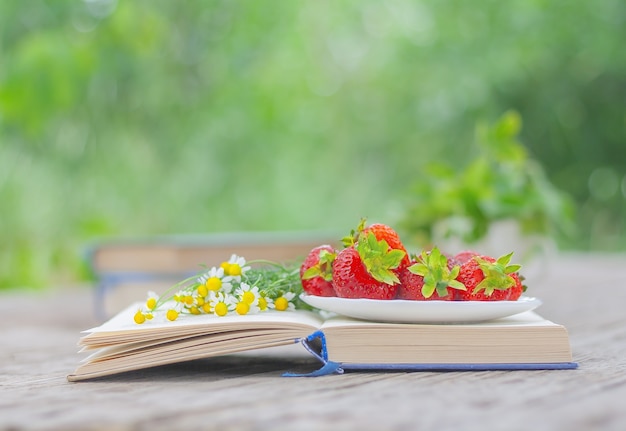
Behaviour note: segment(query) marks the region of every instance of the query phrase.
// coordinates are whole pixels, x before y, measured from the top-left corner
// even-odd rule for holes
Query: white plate
[[[426,301],[392,300],[352,299],[333,297],[324,297],[308,295],[303,293],[299,296],[304,302],[316,308],[350,317],[372,321],[406,323],[464,323],[484,321],[505,317],[532,310],[541,305],[541,301],[536,298],[522,296],[516,301]]]

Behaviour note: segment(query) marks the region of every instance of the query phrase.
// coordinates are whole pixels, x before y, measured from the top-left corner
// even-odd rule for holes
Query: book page
[[[136,304],[129,307],[99,327],[93,328],[78,342],[84,349],[92,352],[68,379],[74,381],[165,364],[272,347],[293,345],[299,339],[305,337],[318,330],[322,323],[322,318],[317,314],[303,310],[291,311],[270,311],[249,315],[232,315],[221,317],[210,315],[182,315],[175,321],[171,322],[164,319],[149,321],[139,326],[133,320],[133,316],[140,304]]]
[[[321,326],[323,319],[317,314],[303,310],[291,311],[277,311],[271,310],[261,313],[245,315],[229,315],[221,317],[207,314],[197,315],[181,315],[176,321],[168,321],[161,312],[152,319],[140,325],[134,322],[133,316],[141,304],[137,303],[128,307],[117,315],[100,326],[84,331],[85,335],[80,339],[79,344],[88,348],[97,348],[124,343],[133,343],[165,339],[180,338],[232,331],[244,331],[248,330],[301,328],[309,332],[313,332]]]
[[[571,352],[567,332],[564,327],[542,318],[534,312],[525,312],[517,315],[485,322],[464,324],[417,324],[379,323],[338,317],[330,319],[322,325],[322,330],[325,335],[329,359],[340,363],[386,364],[439,363],[510,363],[567,362],[571,361]]]

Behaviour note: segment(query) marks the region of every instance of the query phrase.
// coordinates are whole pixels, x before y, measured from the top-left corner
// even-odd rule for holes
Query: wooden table
[[[31,292],[2,292],[0,300],[0,429],[102,430],[153,429],[288,430],[345,429],[378,430],[438,429],[575,430],[579,429],[626,430],[626,256],[565,255],[552,259],[551,270],[531,286],[530,293],[545,301],[539,310],[545,317],[563,324],[569,329],[575,361],[579,362],[579,369],[563,371],[537,371],[352,373],[315,378],[283,378],[281,372],[301,368],[314,369],[317,363],[249,357],[216,358],[133,373],[90,382],[68,383],[66,377],[82,357],[75,352],[79,331],[98,324],[92,312],[92,291],[89,287]]]

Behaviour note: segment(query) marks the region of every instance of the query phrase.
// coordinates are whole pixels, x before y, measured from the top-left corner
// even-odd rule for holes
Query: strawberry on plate
[[[398,275],[401,263],[407,254],[403,251],[391,248],[385,240],[377,240],[373,231],[367,234],[362,233],[356,243],[341,250],[337,255],[333,263],[332,283],[337,296],[344,298],[362,298],[388,300],[395,298],[400,282]]]
[[[458,253],[454,256],[451,259],[452,262],[457,265],[462,265],[468,261],[469,260],[476,256],[480,256],[480,253],[470,250],[466,250]]]
[[[522,293],[523,289],[518,273],[521,265],[509,265],[513,253],[496,258],[482,255],[475,256],[468,260],[461,266],[457,280],[465,285],[467,291],[460,291],[458,295],[460,300],[486,301],[517,300]]]
[[[332,297],[336,296],[332,283],[332,264],[336,256],[335,250],[329,245],[320,245],[311,250],[303,262],[300,268],[300,276],[303,289],[305,293],[316,296]]]
[[[459,266],[450,266],[448,258],[444,255],[435,247],[429,252],[423,251],[408,267],[404,267],[400,273],[400,279],[401,283],[397,295],[397,299],[416,300],[435,300],[450,301],[455,300],[458,292],[466,289],[462,283],[456,280],[460,270]]]
[[[362,234],[367,236],[370,232],[373,233],[377,240],[380,241],[384,240],[388,245],[390,249],[400,250],[405,253],[402,263],[407,266],[409,262],[409,255],[397,232],[394,229],[387,225],[382,223],[374,223],[366,227],[366,219],[361,219],[361,221],[357,227],[356,231],[352,230],[350,235],[343,238],[343,242],[346,247],[354,245]]]

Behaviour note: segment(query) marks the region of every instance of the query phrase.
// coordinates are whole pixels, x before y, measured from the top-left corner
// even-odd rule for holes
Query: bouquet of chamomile
[[[208,268],[191,277],[177,283],[160,296],[150,291],[146,302],[134,315],[134,320],[138,325],[153,319],[157,313],[164,313],[167,320],[174,321],[182,314],[196,315],[209,314],[221,317],[231,314],[244,315],[265,312],[269,310],[284,311],[308,307],[298,299],[302,289],[298,265],[291,266],[263,260],[249,261],[239,255],[232,255],[229,260],[222,262],[219,267]]]

